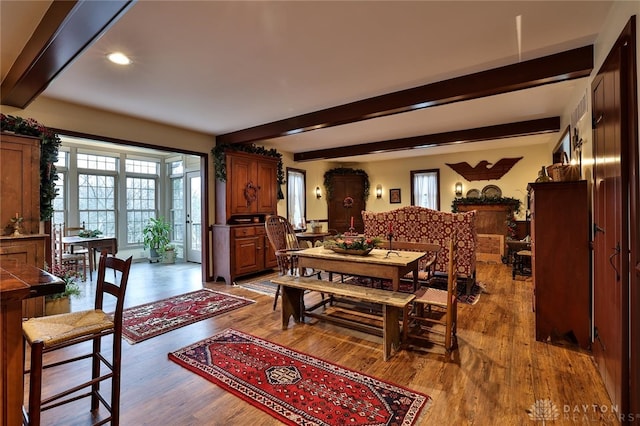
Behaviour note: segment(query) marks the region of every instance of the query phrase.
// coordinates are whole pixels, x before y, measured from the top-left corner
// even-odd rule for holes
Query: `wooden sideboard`
[[[532,269],[534,288],[534,300],[536,339],[540,341],[574,341],[584,348],[590,348],[590,250],[589,209],[586,180],[575,182],[530,183],[531,232]]]

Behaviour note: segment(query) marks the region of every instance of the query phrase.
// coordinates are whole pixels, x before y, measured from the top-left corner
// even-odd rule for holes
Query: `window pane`
[[[413,177],[412,186],[414,205],[429,208],[435,210],[439,210],[439,178],[437,170],[432,172],[417,172],[413,173]]]
[[[87,229],[102,231],[104,236],[116,236],[116,197],[115,184],[116,180],[114,176],[97,175],[87,174],[79,174],[78,177],[79,182],[78,195],[80,222],[84,222]]]
[[[125,166],[126,172],[144,174],[157,175],[159,166],[157,162],[131,159],[126,159]]]
[[[156,205],[156,183],[154,178],[142,178],[126,177],[126,184],[127,223],[127,244],[137,244],[142,243],[143,237],[142,230],[150,217],[155,217]]]
[[[53,202],[53,207],[54,211],[52,219],[52,223],[57,224],[61,224],[65,222],[65,178],[66,174],[61,172],[57,172],[58,178],[55,182],[56,184],[57,194]]]
[[[302,171],[287,169],[287,209],[288,219],[295,229],[302,229],[306,227],[305,220],[306,211],[305,210],[306,202],[305,175],[304,171]]]
[[[184,203],[184,178],[173,178],[171,181],[171,219],[173,230],[173,241],[178,242],[183,242],[185,237],[184,232],[185,232]]]
[[[103,156],[84,154],[79,153],[77,156],[77,168],[98,170],[113,171],[117,171],[117,159],[114,157]]]

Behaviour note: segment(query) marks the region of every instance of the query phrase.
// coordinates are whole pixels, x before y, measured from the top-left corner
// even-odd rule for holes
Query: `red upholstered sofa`
[[[469,279],[468,284],[475,282],[477,237],[476,224],[476,211],[461,213],[455,213],[443,212],[415,206],[408,206],[397,209],[378,213],[367,211],[362,211],[365,237],[379,237],[386,239],[391,224],[395,240],[412,242],[435,243],[441,245],[441,250],[437,256],[435,264],[435,271],[446,273],[449,253],[447,243],[452,232],[458,231],[458,256],[457,263],[458,277]],[[471,285],[467,285],[468,290]]]

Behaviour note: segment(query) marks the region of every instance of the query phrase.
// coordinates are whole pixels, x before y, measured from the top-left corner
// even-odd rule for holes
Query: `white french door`
[[[186,196],[186,206],[185,217],[186,221],[185,234],[185,260],[189,262],[201,263],[202,259],[202,223],[201,200],[201,179],[200,172],[187,172],[186,186],[185,190]]]

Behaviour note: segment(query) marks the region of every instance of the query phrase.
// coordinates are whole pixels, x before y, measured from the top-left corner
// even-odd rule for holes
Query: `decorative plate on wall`
[[[498,186],[494,185],[488,185],[484,187],[482,191],[482,195],[486,198],[498,198],[502,196],[502,194],[501,190]]]
[[[469,189],[471,190],[467,191],[466,196],[468,198],[479,198],[480,196],[481,195],[479,190],[477,189]]]

